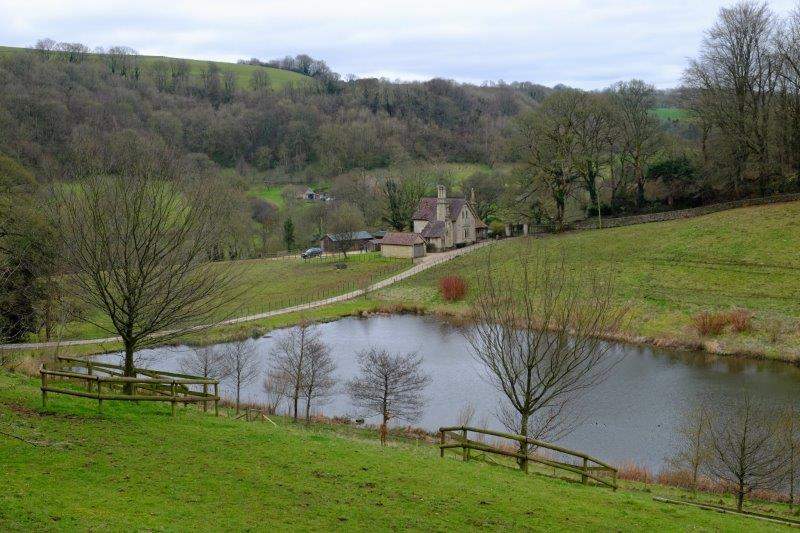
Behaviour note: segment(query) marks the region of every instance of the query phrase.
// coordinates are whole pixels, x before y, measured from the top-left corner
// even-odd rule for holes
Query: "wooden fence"
[[[588,484],[589,478],[616,491],[618,474],[617,469],[606,463],[584,453],[534,439],[528,437],[466,426],[455,426],[439,428],[440,442],[440,454],[443,458],[446,449],[462,448],[462,460],[466,461],[470,459],[470,451],[474,450],[513,458],[518,460],[520,466],[527,474],[529,462],[534,462],[580,475],[582,484]],[[517,443],[527,443],[530,447],[527,454],[522,454],[518,451],[514,451],[498,446],[494,446],[480,441],[469,439],[469,433],[497,437],[513,441]],[[578,464],[546,458],[536,453],[536,449],[545,449],[572,457],[578,460]],[[612,476],[610,481],[603,476]]]
[[[55,361],[46,362],[40,367],[42,400],[43,407],[47,406],[48,393],[61,394],[98,400],[98,411],[102,412],[104,400],[133,401],[151,401],[170,402],[174,416],[176,403],[203,403],[203,409],[207,411],[209,402],[214,402],[215,415],[219,414],[219,381],[191,375],[139,368],[135,368],[136,376],[130,377],[123,376],[123,367],[105,362],[59,356]],[[86,385],[84,389],[57,385],[59,381]],[[131,387],[130,394],[126,394],[121,391],[127,385]],[[213,393],[209,393],[209,387],[213,387]]]

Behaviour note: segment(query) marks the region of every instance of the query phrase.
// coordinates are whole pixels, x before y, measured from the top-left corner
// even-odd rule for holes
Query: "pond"
[[[559,443],[615,463],[634,461],[657,471],[675,448],[676,429],[692,406],[703,400],[719,410],[728,409],[733,400],[746,391],[775,404],[800,401],[800,369],[783,363],[755,361],[657,349],[625,344],[613,344],[610,357],[623,357],[604,382],[587,392],[576,405],[585,421],[570,434],[560,439]],[[336,378],[342,384],[358,371],[356,353],[373,345],[400,352],[416,351],[422,358],[424,369],[433,379],[426,391],[427,405],[423,416],[412,424],[434,431],[440,426],[456,424],[460,408],[471,402],[476,411],[473,423],[503,430],[496,415],[501,397],[487,380],[480,364],[473,359],[469,345],[456,327],[432,317],[409,315],[349,318],[317,326],[324,340],[330,347],[337,365]],[[165,347],[139,352],[147,366],[164,370],[179,370],[180,360],[190,349],[186,347]],[[319,410],[326,415],[360,415],[341,391]],[[254,341],[264,369],[277,331]],[[242,400],[263,401],[262,384],[260,379],[243,391]]]

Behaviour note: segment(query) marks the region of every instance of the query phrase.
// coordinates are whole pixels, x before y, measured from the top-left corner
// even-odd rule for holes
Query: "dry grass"
[[[445,276],[439,280],[439,286],[440,292],[444,300],[452,302],[463,300],[467,292],[467,285],[465,280],[461,276],[455,275]]]
[[[693,316],[692,321],[694,327],[701,336],[715,336],[721,334],[729,322],[728,314],[726,313],[703,311]]]
[[[727,313],[728,324],[730,325],[732,331],[739,333],[750,331],[752,326],[753,313],[746,309],[737,308]]]

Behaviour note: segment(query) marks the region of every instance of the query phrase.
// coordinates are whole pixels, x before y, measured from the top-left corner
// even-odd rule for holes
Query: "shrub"
[[[751,312],[745,309],[734,309],[728,313],[727,318],[732,330],[739,333],[749,331],[751,328],[751,323],[753,316]]]
[[[627,461],[619,465],[618,472],[619,479],[634,481],[645,483],[653,483],[654,477],[649,468],[643,465],[638,464],[632,461]]]
[[[441,279],[439,284],[441,293],[443,298],[448,301],[458,301],[463,299],[466,294],[467,288],[466,282],[459,276],[452,275],[454,276],[447,276]]]
[[[693,318],[693,325],[700,335],[704,336],[720,334],[728,323],[728,315],[724,313],[712,313],[705,311],[695,315]]]

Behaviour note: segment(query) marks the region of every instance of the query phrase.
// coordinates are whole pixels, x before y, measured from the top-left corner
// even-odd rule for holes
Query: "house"
[[[371,247],[370,241],[375,237],[370,233],[364,230],[343,234],[327,234],[320,240],[320,247],[327,253],[332,253],[341,252],[344,245],[339,243],[345,241],[348,243],[346,251],[370,251]]]
[[[415,259],[424,256],[426,252],[426,242],[419,234],[404,232],[390,232],[385,235],[381,241],[381,251],[383,256],[387,257]]]
[[[439,184],[436,198],[422,198],[412,218],[413,222],[413,232],[420,235],[425,241],[429,249],[436,250],[441,250],[473,244],[486,236],[487,226],[477,215],[473,207],[474,201],[474,192],[470,202],[462,198],[447,198],[445,187]]]

